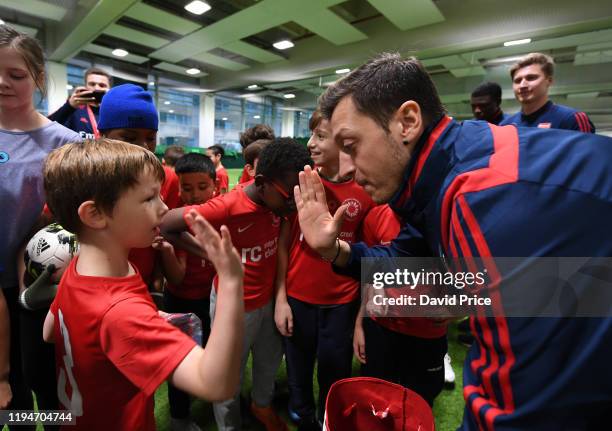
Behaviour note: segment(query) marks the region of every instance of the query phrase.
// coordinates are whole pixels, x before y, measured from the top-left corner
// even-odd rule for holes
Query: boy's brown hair
[[[311,132],[315,132],[314,131],[320,124],[323,120],[324,119],[322,113],[318,109],[313,112],[313,113],[310,119],[309,120],[309,128]]]
[[[547,55],[540,53],[530,53],[520,59],[511,67],[510,72],[511,78],[513,79],[515,74],[518,70],[531,65],[535,64],[539,65],[544,73],[548,77],[553,77],[554,73],[554,62],[553,58]]]
[[[258,124],[240,133],[239,138],[240,144],[243,150],[251,144],[256,141],[262,139],[267,139],[271,140],[275,138],[274,130],[268,125],[264,124]]]
[[[258,159],[260,154],[264,148],[273,141],[269,139],[259,139],[251,144],[243,150],[243,156],[246,164],[253,166],[256,159]]]
[[[51,152],[46,159],[43,171],[47,204],[57,220],[65,229],[78,234],[82,226],[78,213],[79,206],[85,201],[92,200],[100,210],[107,214],[112,214],[115,204],[123,192],[137,184],[138,178],[146,169],[150,169],[154,176],[162,183],[166,177],[161,163],[154,154],[144,148],[117,140],[104,138],[96,140],[86,140],[81,143],[67,144]]]
[[[173,145],[168,147],[167,147],[164,153],[163,158],[166,164],[171,167],[175,167],[177,162],[185,153],[183,146]]]

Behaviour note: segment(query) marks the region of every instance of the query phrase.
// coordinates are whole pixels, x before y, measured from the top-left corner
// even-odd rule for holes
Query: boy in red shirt
[[[271,127],[265,124],[259,124],[247,129],[239,134],[239,139],[243,154],[247,147],[259,140],[272,140],[276,137]],[[240,184],[250,181],[252,178],[248,171],[247,166],[245,166],[238,182]]]
[[[220,236],[194,212],[185,217],[200,244],[216,266],[222,290],[219,295],[218,318],[205,350],[160,317],[139,274],[128,261],[129,249],[152,243],[167,208],[159,196],[164,174],[161,164],[153,154],[145,149],[118,141],[104,139],[64,146],[52,152],[45,163],[44,182],[48,205],[59,223],[79,236],[80,254],[74,258],[63,277],[44,325],[43,334],[45,341],[55,342],[59,399],[64,408],[70,411],[77,424],[66,429],[155,430],[153,393],[166,378],[176,386],[199,397],[215,400],[224,399],[234,393],[239,381],[239,355],[243,331],[242,270],[238,253],[232,248],[228,229],[223,227]]]
[[[243,151],[243,155],[245,162],[244,169],[248,176],[248,180],[254,179],[260,153],[268,144],[273,141],[266,139],[261,139],[252,143],[246,148]]]
[[[285,338],[287,369],[289,388],[289,407],[291,416],[299,423],[300,430],[313,430],[319,428],[316,416],[317,406],[322,420],[328,389],[335,381],[351,376],[352,353],[352,337],[355,319],[359,306],[359,283],[351,278],[334,273],[330,264],[313,251],[303,239],[296,213],[287,227],[283,229],[279,258],[275,318],[278,329]],[[312,134],[307,146],[322,179],[328,204],[334,210],[342,205],[345,209],[340,238],[350,243],[355,242],[363,219],[374,204],[366,193],[351,177],[342,179],[339,174],[339,151],[332,138],[328,122],[316,110],[309,123]],[[318,405],[313,399],[313,376],[315,359],[318,363],[317,374],[319,388]]]
[[[180,249],[176,249],[160,236],[154,246],[160,250],[165,277],[168,282],[164,291],[164,311],[171,313],[194,313],[200,318],[202,325],[202,342],[205,347],[210,331],[210,293],[215,271],[212,263],[208,260]],[[215,186],[215,169],[211,160],[203,154],[195,153],[190,153],[183,156],[176,162],[175,169],[180,181],[180,198],[187,205],[197,205],[202,204],[213,197]],[[171,430],[195,429],[189,417],[191,401],[189,395],[170,384],[168,388],[168,396],[171,418]]]
[[[156,146],[158,126],[158,113],[154,104],[151,94],[136,85],[130,84],[124,84],[113,88],[105,95],[100,107],[100,115],[98,127],[103,137],[119,140],[143,147],[154,153]],[[137,268],[157,303],[161,302],[161,273],[155,271],[158,255],[152,247],[149,245],[141,248],[135,248],[130,252],[129,259]],[[179,204],[179,183],[178,178],[173,169],[164,165],[165,178],[161,187],[161,198],[170,209],[176,208]]]
[[[293,191],[298,182],[298,172],[306,165],[312,165],[307,149],[290,138],[277,138],[261,152],[255,179],[241,188],[237,188],[232,192],[213,199],[202,205],[173,210],[166,215],[162,224],[162,232],[166,238],[188,249],[193,248],[184,237],[187,226],[183,215],[194,208],[214,227],[227,224],[245,267],[244,291],[245,317],[245,332],[241,371],[245,368],[249,353],[253,352],[253,386],[251,411],[263,423],[268,431],[287,430],[287,426],[271,407],[274,390],[274,379],[282,357],[282,342],[274,324],[273,299],[274,281],[276,274],[278,240],[281,218],[295,212],[295,203],[293,199]],[[215,419],[220,430],[241,429],[239,391],[235,391],[234,398],[226,402],[214,404]],[[222,289],[215,278],[211,299],[211,312],[212,328],[216,325],[216,302]]]
[[[227,172],[222,163],[222,158],[225,154],[224,148],[218,145],[214,145],[206,149],[206,154],[214,164],[216,171],[217,180],[216,181],[216,188],[215,193],[217,196],[221,194],[225,194],[229,189],[229,177]]]
[[[400,384],[418,393],[432,406],[435,398],[441,391],[445,382],[445,356],[447,349],[447,323],[424,317],[377,317],[371,314],[366,315],[363,306],[356,320],[353,343],[355,357],[362,363],[362,376],[379,378]],[[372,209],[363,222],[363,240],[368,246],[387,245],[399,234],[401,223],[399,218],[388,205],[379,205]],[[394,290],[402,291],[400,289],[389,289],[390,293]]]

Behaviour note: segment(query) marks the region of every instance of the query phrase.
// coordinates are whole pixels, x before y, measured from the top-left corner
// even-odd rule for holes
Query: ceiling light
[[[289,93],[285,94],[282,96],[286,99],[292,99],[296,97],[295,94]]]
[[[261,118],[260,115],[254,115],[253,118],[256,119],[260,119]]]
[[[277,49],[282,50],[290,48],[294,46],[294,45],[291,41],[287,40],[282,40],[273,44],[273,48],[274,47]]]
[[[67,90],[72,90],[74,88],[73,85],[67,84],[66,87]]]
[[[150,87],[151,86],[155,86],[155,82],[152,81],[148,83]]]
[[[196,15],[201,15],[211,9],[211,6],[204,2],[197,0],[191,2],[183,7],[188,11]]]
[[[250,85],[246,88],[251,90],[255,89],[257,89],[260,87],[256,84],[251,84],[253,85]]]
[[[344,74],[350,72],[350,69],[348,68],[342,68],[344,69],[339,69],[334,72],[337,74]]]
[[[112,55],[119,57],[124,57],[128,55],[129,54],[128,51],[118,48],[112,51]]]
[[[174,110],[170,110],[167,112],[171,113],[174,113]]]
[[[505,47],[510,46],[520,45],[530,43],[531,41],[530,37],[525,39],[515,40],[504,42],[504,44],[503,44]]]
[[[169,101],[164,101],[165,106],[166,105],[170,105],[172,103]]]
[[[226,121],[229,119],[227,117],[223,117],[222,120],[222,121]]]
[[[190,68],[185,71],[187,74],[194,75],[201,73],[201,70],[197,68]]]

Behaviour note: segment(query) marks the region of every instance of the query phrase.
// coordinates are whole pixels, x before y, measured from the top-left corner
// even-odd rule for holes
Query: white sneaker
[[[447,353],[444,358],[444,384],[446,388],[451,389],[455,388],[455,373],[452,367],[451,362],[451,356]]]
[[[170,423],[170,431],[202,431],[200,427],[192,420],[189,418],[180,419],[176,418],[171,418]]]

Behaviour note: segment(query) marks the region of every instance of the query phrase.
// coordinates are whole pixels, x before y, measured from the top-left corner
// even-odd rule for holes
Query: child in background
[[[173,210],[166,215],[162,224],[162,232],[167,239],[184,248],[198,252],[184,232],[188,228],[183,215],[193,208],[216,228],[225,222],[232,233],[235,246],[240,252],[245,269],[244,300],[246,314],[245,321],[241,369],[243,374],[250,351],[253,353],[253,384],[251,409],[255,417],[263,423],[268,431],[287,431],[287,426],[271,406],[274,393],[274,379],[282,357],[282,343],[274,323],[273,301],[274,279],[276,275],[277,253],[280,219],[295,211],[293,191],[298,182],[298,173],[306,165],[312,165],[307,149],[290,138],[280,138],[275,140],[264,149],[260,156],[254,181],[234,191],[200,205]],[[214,404],[215,419],[220,430],[241,429],[239,390],[230,401]],[[215,329],[217,296],[222,288],[216,278],[211,296],[211,326]]]
[[[167,208],[159,196],[164,174],[161,164],[150,151],[118,141],[104,139],[63,146],[49,155],[44,168],[44,184],[49,207],[60,224],[79,236],[80,252],[71,262],[63,277],[44,325],[43,334],[45,341],[55,342],[59,401],[76,419],[76,425],[65,427],[71,430],[109,429],[116,430],[155,430],[153,393],[166,378],[176,386],[199,397],[214,400],[225,399],[235,392],[239,379],[239,356],[243,334],[242,267],[226,226],[221,228],[221,236],[193,211],[184,218],[196,235],[197,242],[210,257],[218,272],[219,292],[217,318],[205,349],[160,317],[139,274],[127,260],[130,249],[152,243]]]
[[[309,247],[302,236],[296,213],[281,234],[277,283],[275,322],[285,341],[289,394],[289,413],[297,423],[300,431],[321,429],[318,421],[322,420],[328,390],[335,381],[351,376],[352,354],[352,337],[355,319],[359,306],[359,283],[351,278],[334,273],[331,266]],[[363,220],[373,204],[366,192],[351,178],[341,178],[339,174],[339,150],[333,139],[328,121],[316,110],[310,121],[312,135],[307,145],[325,188],[325,195],[332,214],[338,207],[346,207],[339,239],[355,243]],[[317,377],[319,386],[318,403],[313,398],[313,376],[315,360],[318,364]]]
[[[177,162],[185,153],[185,152],[182,146],[174,145],[168,146],[165,151],[162,160],[164,165],[169,167],[174,170]]]
[[[121,140],[147,149],[154,154],[157,140],[158,123],[158,113],[153,102],[151,94],[134,84],[124,84],[113,88],[104,96],[100,109],[100,117],[98,127],[103,137]],[[163,282],[161,271],[156,271],[158,255],[150,245],[142,248],[134,248],[130,253],[129,259],[136,267],[147,285],[157,304],[160,305]],[[161,190],[161,197],[170,210],[179,206],[179,180],[173,169],[168,166],[163,166],[165,177]]]
[[[251,144],[243,151],[243,155],[245,162],[244,169],[248,176],[249,177],[247,181],[249,181],[255,177],[256,168],[260,153],[272,140],[265,139],[261,139],[256,141]]]
[[[256,141],[262,139],[269,140],[273,140],[275,136],[273,129],[269,126],[265,124],[259,124],[247,129],[239,135],[239,139],[243,154],[246,148]],[[239,180],[239,184],[247,182],[252,179],[249,175],[245,166]]]
[[[214,145],[207,148],[206,154],[214,164],[216,170],[217,182],[217,186],[215,192],[216,195],[225,194],[229,189],[229,177],[227,172],[222,163],[222,158],[225,154],[224,148],[218,145]]]
[[[435,398],[442,390],[445,380],[445,354],[447,350],[447,324],[423,317],[378,317],[366,314],[363,305],[356,320],[353,344],[355,357],[362,363],[361,372],[363,376],[374,377],[400,384],[416,392],[432,406]],[[363,223],[363,240],[368,246],[387,245],[398,236],[401,225],[400,219],[388,205],[380,205],[371,210]],[[423,248],[427,247],[423,239]]]
[[[169,243],[159,236],[159,241],[155,243],[153,247],[160,250],[165,276],[168,282],[164,294],[164,310],[169,313],[195,313],[200,319],[202,323],[202,342],[205,347],[210,330],[210,293],[215,271],[212,263],[208,260],[180,249],[176,249]],[[195,153],[189,153],[180,158],[176,163],[175,170],[180,180],[180,195],[182,202],[186,205],[201,205],[213,197],[215,186],[215,169],[210,159],[203,154]],[[195,430],[200,429],[189,419],[190,405],[191,401],[189,395],[170,384],[168,388],[168,395],[171,418],[171,430]]]

